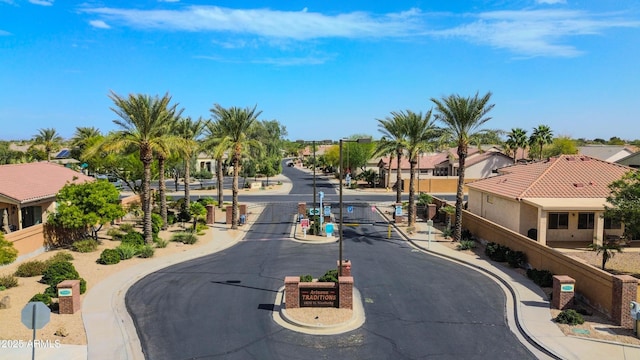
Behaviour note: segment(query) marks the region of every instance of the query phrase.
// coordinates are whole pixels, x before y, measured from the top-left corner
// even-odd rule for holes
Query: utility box
[[[80,280],[64,280],[57,285],[58,294],[59,302],[59,314],[73,314],[80,310],[81,306],[80,297]]]
[[[634,329],[634,333],[638,338],[638,322],[640,319],[640,303],[639,303],[635,301],[631,301],[631,308],[630,313],[631,317],[634,321],[634,326],[633,331]]]

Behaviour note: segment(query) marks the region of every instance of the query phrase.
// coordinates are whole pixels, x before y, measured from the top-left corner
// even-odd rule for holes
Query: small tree
[[[205,207],[199,202],[192,202],[190,206],[189,212],[193,219],[193,231],[195,232],[197,229],[197,223],[199,219],[207,214],[207,211]]]
[[[612,243],[606,243],[602,245],[593,243],[588,246],[592,251],[596,251],[597,256],[602,252],[602,264],[601,266],[602,270],[605,270],[605,266],[607,261],[615,255],[615,251],[622,252],[622,248],[618,244]]]
[[[626,236],[631,239],[640,234],[640,172],[636,170],[632,170],[627,173],[619,180],[615,181],[608,186],[611,191],[609,198],[607,196],[607,202],[612,205],[611,207],[605,206],[604,216],[609,219],[622,222],[624,225]]]
[[[14,248],[13,243],[9,241],[5,240],[2,232],[0,232],[0,265],[4,265],[9,264],[16,260],[18,254],[18,250]]]
[[[61,227],[66,229],[86,232],[88,230],[91,237],[97,240],[97,234],[103,225],[123,216],[125,213],[120,203],[119,192],[109,181],[97,180],[99,181],[87,182],[80,184],[66,184],[57,195],[57,199],[58,207],[56,212],[49,215],[48,222],[53,225]]]

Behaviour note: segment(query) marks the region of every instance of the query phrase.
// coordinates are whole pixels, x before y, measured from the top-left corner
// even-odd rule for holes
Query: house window
[[[486,200],[487,198],[487,203],[492,204],[493,204],[493,198],[489,195],[487,195]]]
[[[568,213],[549,213],[549,219],[548,228],[551,229],[568,229]]]
[[[593,229],[594,227],[594,213],[579,213],[578,216],[578,229]]]
[[[612,230],[613,229],[621,229],[622,227],[622,223],[618,220],[611,219],[609,218],[605,218],[604,221],[604,228]]]
[[[32,206],[28,207],[24,207],[21,209],[22,221],[22,227],[25,228],[38,224],[42,223],[42,210],[40,206]]]

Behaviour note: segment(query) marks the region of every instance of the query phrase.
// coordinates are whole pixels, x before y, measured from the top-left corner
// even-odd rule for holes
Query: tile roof
[[[614,161],[618,159],[626,156],[635,152],[632,146],[620,145],[587,145],[578,147],[578,150],[580,154],[603,160],[608,160],[613,157],[617,157]]]
[[[624,174],[633,169],[617,164],[611,163],[586,156],[576,155],[561,155],[561,156],[541,161],[510,166],[500,169],[498,176],[479,180],[466,184],[470,188],[518,200],[526,198],[606,198],[610,193],[608,185],[612,182],[621,178]]]
[[[52,197],[68,182],[74,182],[79,183],[87,181],[92,181],[95,179],[60,165],[54,163],[42,162],[36,162],[34,163],[29,163],[5,165],[0,165],[0,197],[5,197],[21,203]]]

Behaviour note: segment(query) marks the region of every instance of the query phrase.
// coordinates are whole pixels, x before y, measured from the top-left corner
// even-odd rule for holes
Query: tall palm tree
[[[552,143],[553,139],[553,134],[549,126],[545,125],[539,125],[538,127],[534,128],[530,138],[530,143],[535,143],[538,147],[538,159],[542,159],[542,154],[543,146]]]
[[[136,149],[143,166],[142,192],[143,218],[143,228],[145,243],[152,243],[151,208],[152,201],[150,188],[151,168],[154,152],[168,153],[168,148],[163,135],[169,132],[172,121],[180,115],[182,111],[177,109],[178,104],[170,105],[171,97],[167,94],[160,98],[141,94],[131,94],[127,97],[123,97],[113,92],[109,95],[115,106],[110,109],[121,118],[113,121],[120,129],[113,132],[105,139],[104,148],[108,150],[123,150],[130,147]]]
[[[401,203],[402,187],[401,160],[403,155],[405,136],[401,113],[391,112],[392,117],[387,117],[384,119],[378,119],[378,129],[383,135],[381,139],[377,144],[374,153],[377,157],[383,154],[395,153],[397,163],[396,176],[396,203]]]
[[[431,109],[425,114],[408,111],[398,113],[399,118],[403,125],[405,136],[404,146],[407,152],[410,165],[409,200],[408,219],[408,226],[411,227],[415,225],[415,187],[416,167],[420,153],[426,151],[432,151],[435,140],[440,136],[439,131],[435,124],[431,119]]]
[[[526,136],[527,131],[521,128],[513,128],[508,135],[508,139],[507,141],[511,143],[515,148],[514,157],[514,162],[518,161],[517,160],[517,150],[522,148],[522,155],[521,159],[525,158],[524,157],[526,148],[529,142],[527,135]]]
[[[463,194],[464,186],[465,163],[468,152],[469,141],[469,137],[480,131],[480,127],[492,118],[485,115],[494,107],[494,104],[488,104],[492,93],[488,92],[480,98],[477,92],[474,97],[462,97],[456,94],[450,95],[439,99],[431,98],[431,101],[435,104],[437,112],[435,118],[444,124],[444,128],[457,143],[457,151],[459,164],[459,168],[456,201],[456,209],[453,241],[460,241],[461,237],[462,223]]]
[[[54,128],[44,128],[38,130],[38,134],[33,137],[34,144],[43,146],[47,157],[47,161],[50,162],[51,158],[51,152],[58,150],[62,144],[63,139],[57,132]]]
[[[179,148],[180,152],[183,156],[185,169],[184,181],[185,189],[184,187],[185,204],[186,210],[190,209],[190,188],[191,166],[192,161],[199,151],[201,147],[199,139],[203,133],[205,126],[204,120],[200,118],[194,122],[189,116],[178,120],[175,128],[177,136],[179,136],[181,140]]]
[[[231,229],[237,229],[238,225],[238,188],[239,168],[241,164],[241,158],[244,152],[251,148],[261,147],[260,143],[257,139],[253,139],[248,136],[250,128],[257,120],[262,111],[256,111],[257,106],[242,109],[237,107],[225,108],[216,103],[211,111],[214,118],[220,128],[220,132],[222,137],[220,144],[222,148],[230,150],[231,154],[231,163],[233,167],[232,200],[232,216],[231,220],[232,224]]]
[[[203,146],[213,158],[215,161],[216,184],[218,203],[218,207],[222,209],[223,203],[224,190],[223,188],[224,184],[223,182],[224,178],[223,169],[223,158],[226,150],[223,146],[222,140],[224,137],[222,130],[218,122],[214,121],[208,121],[206,124],[205,133],[205,137],[203,142]]]

